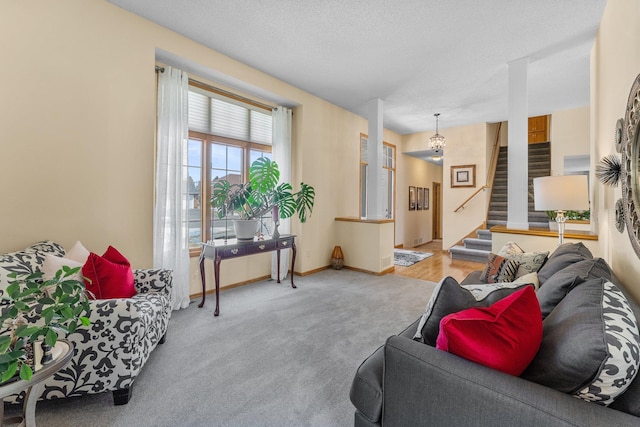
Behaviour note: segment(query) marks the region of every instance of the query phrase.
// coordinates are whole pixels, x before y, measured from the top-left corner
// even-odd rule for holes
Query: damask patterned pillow
[[[612,403],[614,399],[625,391],[637,374],[640,363],[640,339],[637,321],[627,300],[621,291],[612,283],[605,278],[592,279],[573,288],[543,321],[543,339],[539,352],[522,376],[526,379],[575,396],[581,399],[594,402],[606,406]]]
[[[505,244],[497,254],[504,257],[508,257],[512,255],[520,254],[525,252],[521,247],[514,242],[510,241]]]
[[[11,272],[31,274],[38,271],[44,262],[46,254],[57,256],[63,256],[65,252],[62,246],[52,241],[42,241],[20,251],[2,254],[0,254],[0,290],[4,290],[12,280],[8,276]]]
[[[527,274],[533,273],[537,273],[544,264],[546,260],[549,253],[547,250],[543,252],[527,252],[519,254],[509,255],[508,259],[516,260],[519,264],[518,270],[515,277],[518,278]]]
[[[488,257],[486,265],[480,276],[480,280],[487,283],[511,282],[515,277],[518,267],[518,262],[512,259],[510,259],[491,253]]]

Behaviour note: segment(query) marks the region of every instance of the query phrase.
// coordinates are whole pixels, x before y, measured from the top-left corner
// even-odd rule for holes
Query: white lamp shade
[[[539,211],[578,210],[589,210],[588,190],[587,175],[567,175],[565,176],[553,176],[534,178],[533,182],[534,186],[534,196],[535,210]]]

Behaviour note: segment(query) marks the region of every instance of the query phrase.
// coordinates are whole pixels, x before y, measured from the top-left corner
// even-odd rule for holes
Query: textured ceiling
[[[589,105],[589,54],[607,0],[306,0],[110,0],[108,1],[277,78],[364,117],[367,117],[367,101],[376,97],[384,100],[384,127],[403,134],[435,129],[433,113],[440,112],[440,128],[507,119],[507,63],[514,60],[529,56],[529,116]]]

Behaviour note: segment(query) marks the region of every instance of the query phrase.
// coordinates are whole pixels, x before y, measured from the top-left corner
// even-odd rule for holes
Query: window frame
[[[364,133],[360,133],[359,144],[359,168],[358,172],[359,178],[359,203],[358,210],[360,218],[365,218],[368,213],[366,204],[364,207],[365,211],[363,216],[363,196],[364,195],[366,203],[366,195],[363,191],[366,187],[366,180],[363,184],[363,167],[366,167],[365,176],[365,181],[368,176],[368,157],[371,151],[369,148],[369,140],[368,135]],[[388,219],[395,220],[395,213],[397,209],[396,199],[397,175],[396,171],[397,161],[397,146],[383,140],[383,147],[390,147],[393,151],[393,155],[392,159],[393,163],[393,167],[389,167],[385,164],[382,165],[382,169],[387,171],[388,174],[390,170],[393,179],[391,200],[386,201],[392,205],[391,214],[386,215]],[[362,156],[362,140],[366,138],[367,144],[367,162],[363,161]],[[383,162],[385,157],[383,152]]]
[[[201,240],[205,242],[211,240],[211,218],[212,214],[210,201],[211,197],[211,182],[214,178],[211,173],[211,152],[213,144],[231,146],[243,149],[243,160],[242,181],[247,183],[250,164],[250,155],[251,151],[256,151],[264,153],[272,153],[272,146],[268,145],[209,134],[190,130],[188,141],[200,141],[202,145],[201,150],[201,189],[200,187],[202,201],[200,205],[201,207],[200,219],[201,227]],[[190,246],[189,250],[192,257],[200,255],[202,249]]]

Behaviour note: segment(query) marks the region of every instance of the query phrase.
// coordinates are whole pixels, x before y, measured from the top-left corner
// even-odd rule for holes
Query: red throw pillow
[[[136,294],[133,274],[129,261],[119,252],[110,245],[102,257],[92,252],[90,254],[82,269],[83,276],[91,281],[85,281],[86,289],[90,292],[89,297],[93,299],[130,298]]]
[[[528,366],[536,355],[542,341],[542,319],[539,305],[533,287],[527,287],[510,295],[488,307],[472,308],[445,316],[440,323],[440,331],[436,343],[437,348],[512,375],[519,376]]]

